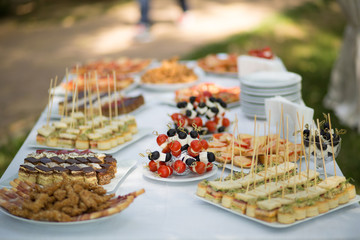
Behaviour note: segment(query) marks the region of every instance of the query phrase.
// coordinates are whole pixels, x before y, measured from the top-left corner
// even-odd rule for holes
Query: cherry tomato
[[[203,122],[201,118],[199,117],[195,117],[192,121],[192,126],[194,124],[198,127],[202,127],[203,126]]]
[[[214,121],[217,125],[219,123],[220,119],[217,115],[214,119]]]
[[[191,148],[194,153],[199,153],[202,149],[203,148],[201,142],[198,140],[193,140],[192,142],[191,140],[190,146]]]
[[[211,133],[215,132],[217,128],[217,124],[213,121],[209,120],[211,121],[207,121],[205,125],[208,129],[209,132]]]
[[[148,165],[150,171],[155,172],[157,171],[158,167],[157,168],[157,163],[155,161],[151,160]]]
[[[194,166],[192,166],[194,172],[199,173],[197,174],[202,174],[206,171],[206,167],[205,163],[198,161],[196,162],[195,162]]]
[[[207,162],[206,171],[206,172],[210,172],[213,168],[213,163],[209,162],[208,164]]]
[[[179,173],[183,173],[186,169],[186,165],[183,161],[179,160],[176,160],[173,165],[173,168],[175,172]]]
[[[171,150],[171,154],[175,157],[177,157],[181,155],[181,148],[180,150],[176,152],[172,151]]]
[[[194,152],[194,149],[193,151],[190,145],[187,150],[189,155],[195,158],[195,157],[199,155],[199,153]]]
[[[203,138],[200,142],[204,150],[208,149],[209,145],[207,141],[204,139]]]
[[[230,125],[230,120],[227,118],[223,118],[222,122],[222,126],[227,127]]]
[[[169,167],[165,165],[161,165],[158,169],[158,174],[160,177],[167,178],[169,175],[170,177],[170,171]]]
[[[166,142],[168,138],[169,137],[165,134],[161,134],[159,135],[158,135],[156,140],[158,145],[160,146]]]
[[[174,152],[179,152],[177,151],[181,150],[181,145],[179,141],[172,141],[174,142],[170,142],[169,145],[170,150]]]
[[[180,127],[184,127],[188,126],[188,122],[189,122],[187,118],[186,117],[182,117],[182,119],[181,117],[177,123],[178,126]]]
[[[169,176],[171,176],[173,173],[173,168],[171,166],[167,166],[169,170],[169,174],[170,172]]]
[[[171,116],[172,120],[175,122],[176,122],[181,118],[183,117],[182,114],[178,113],[173,113]]]

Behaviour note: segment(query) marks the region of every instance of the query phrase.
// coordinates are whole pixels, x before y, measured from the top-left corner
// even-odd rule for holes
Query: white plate
[[[140,80],[139,76],[135,75],[130,75],[134,80],[135,81],[126,88],[122,90],[121,89],[122,93],[126,93],[138,87],[139,85],[139,80]],[[66,92],[65,88],[62,87],[61,84],[55,88],[54,91],[54,95],[57,96],[65,96]],[[68,81],[73,80],[71,79],[76,78],[76,74],[69,74],[69,77]],[[65,75],[61,83],[66,83],[66,77]],[[70,91],[68,91],[68,96],[71,96],[72,94],[72,92]]]
[[[263,72],[259,72],[247,75],[247,76],[242,77],[241,81],[241,85],[242,85],[255,88],[263,88],[268,89],[292,86],[293,85],[300,83],[302,79],[301,76],[295,73],[289,72],[275,72],[265,71]]]
[[[241,167],[233,166],[233,170],[239,172],[241,172]],[[217,162],[214,163],[218,166],[218,167],[221,171],[223,167],[218,165],[223,165],[223,163]],[[243,168],[243,172],[245,173],[249,173],[251,169],[249,168]],[[231,170],[231,164],[226,164],[225,167],[226,169]]]
[[[283,224],[275,222],[276,223],[270,223],[254,218],[248,216],[244,214],[239,213],[231,209],[223,207],[221,204],[218,204],[210,201],[204,198],[195,195],[197,198],[203,201],[225,210],[242,217],[253,221],[273,228],[286,228],[311,220],[316,219],[330,213],[341,209],[351,205],[359,202],[360,200],[360,196],[358,195],[347,203],[330,210],[328,212],[317,215],[319,216],[314,217],[306,218],[302,220],[296,221],[294,223],[290,224]]]
[[[111,149],[107,150],[90,149],[91,151],[96,152],[111,154],[115,153],[128,146],[132,144],[146,136],[152,133],[152,130],[149,128],[139,128],[138,133],[132,136],[132,140],[124,143],[124,144],[119,145]],[[29,147],[33,148],[44,149],[48,149],[67,150],[75,150],[72,148],[52,147],[38,144],[35,139],[32,139],[29,144]]]
[[[155,91],[173,91],[184,88],[190,87],[199,83],[204,77],[204,72],[201,68],[196,66],[194,67],[192,67],[193,63],[189,62],[190,63],[186,63],[186,64],[188,67],[193,69],[195,74],[198,78],[196,81],[191,82],[187,83],[167,84],[156,84],[144,83],[140,83],[140,86],[148,90]]]
[[[158,177],[156,172],[151,172],[148,168],[144,168],[143,171],[143,176],[150,179],[165,182],[189,182],[201,180],[214,176],[217,172],[218,169],[216,165],[214,165],[212,170],[201,175],[191,172],[189,174],[181,176],[173,174],[167,178],[163,178],[159,176]]]
[[[20,217],[13,215],[6,210],[1,207],[0,208],[0,212],[2,212],[2,213],[20,221],[29,223],[34,224],[41,225],[46,226],[44,225],[61,226],[66,226],[84,224],[95,223],[112,218],[112,217],[117,215],[118,213],[107,216],[94,219],[81,221],[67,222],[57,222],[41,221],[33,220]]]
[[[134,159],[120,159],[122,160],[117,160],[117,171],[114,178],[113,179],[112,178],[110,183],[105,185],[101,185],[108,193],[112,193],[116,192],[118,188],[121,184],[121,182],[127,175],[134,166],[136,166],[137,161]],[[0,186],[3,187],[11,188],[10,182],[15,179],[18,178],[18,173],[17,173],[12,176],[0,182]]]
[[[275,96],[263,97],[255,97],[250,95],[242,94],[241,97],[241,101],[244,102],[255,103],[264,105],[263,104],[265,103],[265,99],[274,97]],[[301,98],[301,92],[289,95],[278,95],[276,96],[281,96],[289,100],[290,101],[296,101]]]
[[[237,72],[233,73],[235,72],[222,72],[208,71],[203,69],[204,72],[208,75],[212,75],[221,77],[225,77],[236,78],[238,77],[238,73]],[[223,60],[228,58],[228,54],[226,53],[217,53],[216,55],[218,58]],[[198,66],[201,68],[199,65]]]

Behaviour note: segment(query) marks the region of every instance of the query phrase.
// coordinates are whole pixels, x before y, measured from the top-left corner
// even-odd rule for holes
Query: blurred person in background
[[[150,2],[152,0],[138,0],[140,11],[140,17],[141,15],[138,25],[137,23],[136,31],[135,40],[141,42],[147,42],[151,41],[151,37],[150,30],[151,22],[149,18]],[[188,9],[189,11],[188,5],[186,0],[177,0],[177,1],[180,6],[182,10],[182,15],[178,18],[177,23],[180,26],[184,25],[188,18]]]

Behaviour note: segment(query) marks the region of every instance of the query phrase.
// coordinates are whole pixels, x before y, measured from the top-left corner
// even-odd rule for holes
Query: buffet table
[[[143,188],[146,193],[135,199],[134,203],[122,212],[107,219],[100,219],[91,223],[73,224],[59,226],[53,223],[29,223],[0,214],[0,225],[1,239],[133,239],[323,239],[354,239],[360,237],[360,229],[357,225],[360,221],[360,207],[358,203],[352,205],[321,217],[287,228],[279,229],[268,227],[220,209],[198,199],[195,194],[198,181],[192,182],[178,182],[174,183],[149,179],[143,176],[143,167],[148,160],[139,156],[139,153],[143,153],[148,149],[157,150],[156,137],[150,133],[155,130],[161,133],[167,130],[166,126],[171,120],[168,114],[176,112],[175,108],[163,103],[161,99],[173,100],[173,93],[151,92],[140,88],[135,90],[140,92],[145,96],[146,106],[135,114],[139,128],[147,128],[152,129],[147,136],[112,155],[120,162],[129,159],[136,159],[137,164],[122,181],[116,193],[122,195]],[[46,112],[44,111],[21,148],[0,180],[10,178],[16,173],[27,154],[36,151],[28,146],[35,140],[36,130],[46,122]],[[253,119],[244,117],[239,106],[231,109],[227,114],[231,120],[237,114],[239,121],[239,132],[253,134]],[[239,81],[231,79],[220,79],[216,77],[208,77],[206,81],[221,82],[227,82],[227,85],[237,85]],[[220,169],[211,179],[219,177],[221,173]],[[260,124],[260,133],[263,132],[263,124]],[[229,174],[230,170],[225,170],[225,175]],[[341,174],[340,168],[336,173]]]

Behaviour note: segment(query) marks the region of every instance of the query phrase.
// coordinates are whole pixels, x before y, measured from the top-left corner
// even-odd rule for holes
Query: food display
[[[174,84],[189,83],[194,82],[198,80],[198,76],[195,74],[194,70],[188,67],[184,64],[179,63],[177,58],[173,58],[171,59],[162,61],[161,66],[147,70],[141,77],[141,82],[144,84]]]
[[[125,114],[130,113],[134,111],[144,105],[145,103],[143,95],[139,95],[130,97],[131,96],[118,97],[117,93],[109,95],[106,92],[100,95],[101,112],[105,116],[110,116],[110,107],[112,111],[112,114],[114,114],[117,108],[118,114]],[[88,96],[85,101],[84,93],[79,93],[78,98],[74,103],[75,107],[77,111],[84,112],[86,107],[86,111],[90,112],[90,101],[92,102],[93,112],[96,116],[100,114],[99,109],[99,101],[96,95],[92,96],[91,99]],[[66,114],[70,115],[72,111],[72,107],[67,107],[64,105],[71,106],[73,102],[73,96],[68,96],[66,103],[63,101],[59,102],[59,115],[64,115],[66,107]]]
[[[76,112],[70,117],[63,118],[59,121],[55,121],[43,126],[37,130],[38,133],[36,137],[36,141],[38,145],[43,145],[56,148],[81,149],[89,149],[108,150],[131,140],[134,134],[138,133],[138,130],[135,117],[128,115],[119,119],[110,119],[101,115],[87,120],[82,112]]]
[[[197,62],[198,66],[202,68],[205,72],[221,74],[222,73],[237,73],[238,69],[237,68],[237,54],[210,54],[205,57],[198,60]]]
[[[88,183],[96,185],[102,185],[109,184],[112,178],[114,178],[117,171],[117,160],[110,155],[99,153],[94,153],[88,150],[80,151],[76,150],[70,151],[49,151],[39,150],[34,153],[28,154],[24,161],[20,166],[18,173],[18,179],[22,181],[27,181],[45,186],[50,185],[54,183],[63,181],[65,177],[71,180]]]
[[[177,175],[186,175],[192,172],[200,175],[212,170],[215,159],[215,155],[211,152],[206,151],[208,147],[208,142],[204,139],[200,139],[200,136],[198,132],[194,130],[190,131],[182,128],[172,128],[167,131],[167,133],[158,135],[156,141],[161,150],[159,151],[148,152],[148,158],[150,161],[147,166],[151,172],[157,172],[159,177],[166,178],[172,175],[173,173]]]
[[[148,67],[152,60],[150,59],[131,58],[125,57],[120,58],[116,59],[90,61],[90,62],[72,67],[71,72],[76,74],[83,75],[87,73],[97,71],[99,74],[99,76],[103,76],[112,75],[114,71],[119,74],[124,74],[137,73],[143,71],[147,67]]]
[[[197,195],[222,207],[230,209],[232,212],[271,223],[291,224],[304,219],[314,217],[333,209],[340,205],[345,204],[356,197],[356,193],[354,185],[347,183],[345,177],[339,176],[328,177],[324,180],[320,180],[318,172],[311,170],[300,172],[296,172],[296,163],[285,162],[280,164],[258,172],[254,171],[248,174],[240,173],[234,174],[223,180],[203,181],[198,184]]]
[[[288,155],[288,159],[293,162],[298,160],[303,154],[301,144],[295,144],[280,138],[276,133],[269,136],[261,136],[257,137],[258,146],[256,150],[256,155],[260,163],[265,164],[266,160],[268,164],[273,163],[283,163],[286,159],[286,154]],[[238,167],[249,168],[251,167],[252,159],[254,152],[254,144],[255,140],[254,136],[247,134],[239,134],[234,140],[234,151],[233,164]],[[209,151],[216,153],[216,161],[222,163],[226,163],[230,164],[232,154],[232,144],[233,134],[227,133],[220,133],[216,134],[213,134],[213,140],[209,142]]]
[[[77,65],[72,67],[71,72],[73,75],[66,77],[69,78],[67,83],[63,83],[62,86],[68,91],[76,92],[75,91],[76,84],[78,88],[78,92],[84,91],[85,87],[85,80],[91,92],[96,92],[97,90],[96,81],[98,81],[99,89],[100,92],[108,92],[108,75],[111,81],[110,86],[111,90],[115,89],[114,77],[116,81],[116,90],[121,90],[125,89],[134,84],[134,78],[128,74],[142,72],[151,62],[153,60],[147,59],[132,59],[124,57],[114,60],[102,60],[92,61],[85,64]]]
[[[176,107],[180,109],[180,112],[172,114],[171,118],[176,126],[188,129],[190,131],[194,129],[198,131],[202,135],[209,134],[207,133],[223,132],[227,130],[230,125],[230,120],[224,116],[227,109],[227,104],[221,99],[210,96],[191,96],[188,101],[178,102]]]
[[[228,104],[231,103],[238,102],[240,99],[240,87],[222,87],[214,83],[202,83],[197,85],[186,88],[180,89],[175,92],[175,101],[178,102],[188,101],[191,96],[199,97],[202,96],[208,96],[208,97],[212,96],[216,98],[220,98],[221,99]]]
[[[4,188],[0,190],[0,206],[5,209],[11,214],[19,217],[37,221],[54,222],[71,222],[84,221],[107,217],[120,212],[128,207],[136,197],[144,193],[144,189],[121,196],[115,196],[115,194],[106,194],[106,190],[99,186],[84,182],[73,181],[70,179],[66,178],[63,180],[44,187],[27,181],[21,181],[16,179],[10,184],[14,187],[11,189]]]
[[[248,51],[248,55],[251,56],[267,59],[273,59],[275,56],[271,48],[269,47],[265,47],[261,49],[252,49]]]

